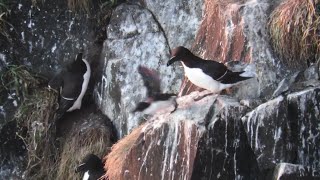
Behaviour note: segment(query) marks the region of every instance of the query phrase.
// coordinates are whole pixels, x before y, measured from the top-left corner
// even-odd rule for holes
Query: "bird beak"
[[[80,164],[75,170],[76,173],[83,171],[84,171],[85,167],[86,164],[84,163],[82,164]]]
[[[167,66],[169,66],[175,62],[180,60],[178,57],[174,56],[172,57],[170,57],[172,58],[168,61]]]

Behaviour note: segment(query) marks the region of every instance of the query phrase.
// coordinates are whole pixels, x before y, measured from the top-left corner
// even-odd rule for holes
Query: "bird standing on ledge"
[[[184,68],[185,74],[191,82],[197,86],[210,91],[213,93],[217,93],[236,84],[241,81],[248,79],[253,77],[243,77],[242,75],[245,71],[239,72],[233,72],[227,69],[227,67],[223,64],[215,61],[205,60],[201,58],[196,56],[185,47],[180,46],[176,48],[171,52],[171,57],[167,64],[169,66],[177,61],[181,61]]]
[[[67,67],[54,77],[48,84],[49,89],[54,89],[60,92],[59,108],[56,113],[57,116],[56,119],[60,119],[65,112],[70,112],[77,109],[81,109],[82,100],[84,96],[87,89],[91,73],[91,69],[89,64],[86,60],[82,58],[83,53],[79,53],[76,57],[74,61],[70,63]]]

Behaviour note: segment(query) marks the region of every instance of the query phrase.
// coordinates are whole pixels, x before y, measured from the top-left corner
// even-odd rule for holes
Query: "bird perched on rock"
[[[184,68],[185,74],[191,82],[197,86],[210,91],[213,93],[217,93],[236,84],[241,81],[248,79],[253,77],[243,77],[244,71],[240,72],[233,72],[230,70],[223,64],[215,61],[205,60],[201,58],[194,55],[191,51],[184,47],[181,46],[174,49],[171,53],[171,57],[167,64],[169,66],[177,61],[181,61]]]
[[[83,160],[81,164],[76,168],[75,172],[77,173],[82,172],[84,173],[83,180],[96,180],[98,179],[105,174],[104,167],[104,166],[101,159],[95,155],[93,154],[88,154]]]
[[[148,98],[144,101],[143,102],[139,102],[135,109],[134,108],[133,112],[141,112],[145,114],[151,115],[162,109],[166,109],[171,106],[174,105],[174,109],[172,112],[176,110],[177,106],[176,99],[176,94],[162,93],[161,94],[160,87],[160,81],[159,77],[156,72],[152,70],[142,66],[138,66],[138,71],[142,77],[144,84],[144,85],[147,89],[147,94]]]
[[[83,53],[79,53],[76,57],[74,61],[67,65],[65,69],[64,69],[59,73],[50,81],[48,85],[49,89],[54,89],[60,92],[59,108],[56,113],[58,120],[62,117],[65,112],[70,112],[77,109],[81,109],[82,100],[84,96],[87,89],[91,73],[91,69],[89,64],[86,60],[82,58]]]

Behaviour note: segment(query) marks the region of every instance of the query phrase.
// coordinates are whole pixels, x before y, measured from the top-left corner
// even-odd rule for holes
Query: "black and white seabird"
[[[148,98],[144,101],[143,102],[139,102],[135,109],[134,108],[133,112],[141,112],[144,114],[150,115],[154,114],[159,111],[165,109],[174,105],[174,109],[172,112],[176,110],[177,106],[176,99],[176,94],[162,93],[161,94],[160,87],[160,80],[158,74],[154,71],[145,67],[139,65],[138,70],[138,71],[142,77],[144,84],[147,89],[147,94]]]
[[[49,89],[54,89],[60,92],[59,108],[56,113],[57,115],[57,119],[61,118],[65,112],[70,112],[77,109],[81,109],[82,100],[88,87],[90,77],[91,73],[91,69],[89,64],[86,60],[82,58],[83,53],[79,53],[76,57],[74,61],[67,65],[68,66],[59,73],[50,81],[48,85]]]
[[[76,168],[75,172],[77,173],[81,172],[84,173],[83,180],[96,180],[98,179],[105,174],[104,167],[102,160],[100,158],[93,154],[88,154],[83,160],[81,164]]]
[[[245,71],[239,72],[233,72],[227,68],[224,64],[214,61],[209,60],[205,60],[201,58],[196,56],[190,51],[186,48],[181,46],[172,50],[171,54],[171,58],[166,65],[169,66],[177,61],[181,61],[184,68],[185,74],[191,82],[197,86],[207,90],[211,91],[211,93],[217,93],[236,84],[241,81],[248,79],[253,77],[243,77]]]

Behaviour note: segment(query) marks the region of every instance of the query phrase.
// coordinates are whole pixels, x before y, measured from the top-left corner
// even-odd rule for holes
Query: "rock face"
[[[78,53],[80,49],[89,47],[94,41],[96,21],[90,17],[82,13],[75,13],[68,9],[68,5],[66,1],[52,1],[43,3],[41,2],[35,6],[29,1],[22,1],[18,3],[14,3],[14,7],[11,7],[11,12],[8,21],[13,25],[9,32],[9,39],[3,43],[1,43],[2,50],[0,52],[4,54],[6,58],[6,62],[18,62],[30,66],[34,72],[47,76],[52,75],[57,69],[61,67],[61,64],[71,59]],[[94,18],[98,20],[98,15]]]
[[[182,45],[187,47],[191,47],[202,18],[202,14],[204,6],[204,2],[202,1],[191,0],[187,1],[176,0],[170,1],[161,1],[145,0],[143,4],[154,16],[157,21],[163,30],[166,36],[169,46],[169,47],[173,48]]]
[[[107,31],[107,39],[104,44],[104,49],[102,53],[104,53],[105,68],[103,73],[102,80],[96,89],[97,102],[104,113],[111,118],[119,132],[119,136],[122,137],[139,124],[139,120],[131,114],[128,113],[133,110],[136,104],[146,98],[146,91],[141,78],[137,71],[138,65],[143,65],[158,71],[160,75],[162,86],[162,90],[165,92],[177,93],[182,77],[181,69],[171,67],[167,68],[166,64],[169,59],[169,47],[164,33],[150,11],[138,5],[122,4],[116,8],[110,21]]]
[[[68,59],[72,59],[79,48],[94,49],[94,58],[89,59],[93,66],[95,76],[93,96],[98,107],[113,123],[121,140],[114,145],[111,152],[105,159],[106,178],[111,180],[132,179],[195,179],[269,179],[320,178],[320,113],[320,86],[318,73],[319,67],[298,72],[288,69],[280,63],[270,47],[267,25],[269,16],[273,10],[281,1],[273,0],[249,0],[245,1],[233,0],[223,1],[219,0],[187,1],[182,0],[158,1],[145,0],[137,1],[128,0],[115,7],[108,25],[105,25],[106,31],[101,41],[94,28],[91,17],[78,15],[66,10],[66,2],[58,1],[47,2],[46,6],[33,7],[29,2],[22,2],[13,8],[11,17],[15,24],[17,33],[11,30],[15,38],[12,44],[0,44],[0,72],[15,58],[35,71],[49,76],[59,68],[60,64]],[[171,48],[182,45],[188,48],[201,58],[214,60],[227,63],[230,69],[237,71],[247,70],[256,76],[232,88],[232,95],[213,95],[206,91],[198,93],[199,88],[187,81],[179,90],[183,76],[183,68],[178,65],[166,67]],[[164,112],[147,118],[138,113],[131,113],[137,103],[146,99],[146,90],[137,69],[139,65],[154,69],[160,74],[163,92],[176,93],[183,96],[178,98],[178,108],[174,113]],[[110,142],[106,143],[98,143],[101,155]],[[11,133],[0,128],[1,135]],[[5,112],[0,104],[0,118]],[[88,115],[85,105],[80,111]],[[62,133],[66,131],[67,126],[62,125]],[[84,116],[87,120],[92,116]],[[8,103],[15,104],[9,99]],[[68,154],[63,157],[72,157]]]
[[[257,179],[263,177],[267,179],[277,179],[287,172],[292,177],[320,177],[319,170],[319,157],[320,151],[319,144],[319,98],[320,86],[318,86],[275,98],[251,110],[234,99],[227,96],[215,95],[206,96],[200,99],[205,92],[199,93],[195,92],[178,99],[178,108],[173,114],[167,113],[155,115],[139,128],[118,142],[106,159],[106,177],[112,179]],[[282,162],[296,164],[291,166],[283,166]],[[303,171],[300,166],[309,168]],[[116,158],[118,166],[114,166]]]
[[[31,1],[22,1],[8,2],[8,6],[10,13],[5,21],[8,22],[8,32],[5,38],[1,31],[0,40],[0,75],[11,65],[22,65],[28,67],[31,72],[45,78],[49,79],[57,72],[61,69],[64,64],[71,61],[81,49],[84,49],[87,59],[91,64],[94,77],[97,70],[96,66],[100,53],[105,35],[101,36],[102,31],[100,24],[107,25],[107,15],[105,17],[106,19],[101,20],[100,16],[102,12],[95,10],[99,8],[99,4],[93,3],[90,11],[96,11],[91,15],[69,10],[67,1],[61,1],[57,1],[43,2],[39,2],[35,5]],[[1,86],[0,105],[0,130],[3,122],[12,120],[14,114],[24,97],[19,96],[18,92],[4,92]],[[103,13],[108,14],[112,11],[109,9],[104,9]]]
[[[315,88],[308,88],[302,91],[292,93],[285,97],[281,96],[266,103],[260,105],[256,109],[249,113],[242,119],[246,128],[246,132],[251,133],[248,137],[251,146],[258,158],[259,169],[267,169],[272,167],[276,164],[282,162],[287,162],[299,164],[310,167],[312,169],[311,173],[315,175],[320,166],[319,131],[319,107],[319,87]]]
[[[308,167],[305,167],[301,165],[297,165],[288,163],[281,163],[277,165],[274,171],[273,178],[273,179],[277,180],[281,179],[282,180],[299,179],[303,180],[314,179],[318,179],[310,172]]]

